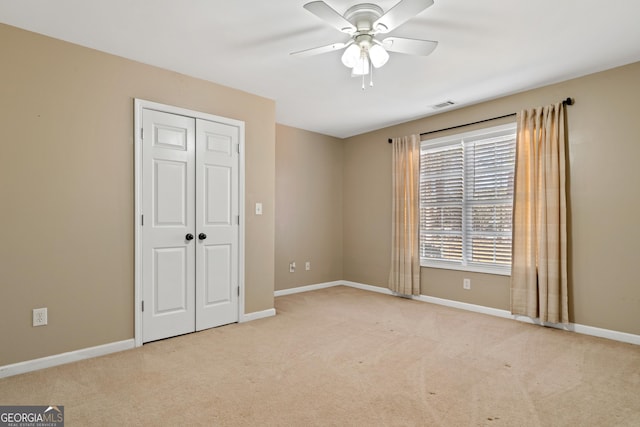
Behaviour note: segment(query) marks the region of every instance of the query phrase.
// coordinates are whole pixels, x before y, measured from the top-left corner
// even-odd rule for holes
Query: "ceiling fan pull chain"
[[[370,84],[369,82],[370,87],[373,87],[373,66],[371,60],[369,64],[370,70]]]
[[[365,63],[366,58],[366,54],[363,49],[361,52],[362,68],[362,89],[364,92],[365,88],[365,79],[364,68],[366,65],[366,61]]]

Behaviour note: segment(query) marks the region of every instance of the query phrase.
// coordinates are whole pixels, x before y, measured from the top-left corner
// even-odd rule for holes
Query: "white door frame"
[[[136,348],[143,345],[142,323],[142,260],[141,256],[142,242],[141,220],[142,216],[142,156],[142,109],[148,109],[226,124],[237,127],[239,131],[239,208],[240,219],[239,224],[238,284],[239,288],[238,309],[238,321],[242,322],[244,318],[244,303],[245,289],[244,285],[245,223],[245,123],[238,120],[217,116],[201,112],[135,98],[134,103],[134,166],[135,208],[134,218],[135,230],[135,251],[134,308],[135,320],[134,339]]]

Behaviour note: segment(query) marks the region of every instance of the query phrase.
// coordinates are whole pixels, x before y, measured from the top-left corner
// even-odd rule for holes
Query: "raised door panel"
[[[233,210],[231,197],[232,183],[232,168],[224,166],[217,166],[205,165],[205,183],[206,187],[204,193],[206,200],[203,205],[206,210],[204,217],[206,226],[230,226],[232,223],[232,214]]]
[[[187,226],[187,221],[188,179],[187,174],[188,166],[186,162],[159,160],[154,160],[154,203],[152,216],[154,220],[154,226],[157,227]]]
[[[168,315],[188,310],[187,298],[189,293],[188,288],[190,285],[188,279],[187,252],[184,247],[179,247],[175,248],[158,248],[154,250],[153,281],[153,303],[151,308],[154,316]]]
[[[221,304],[226,304],[231,302],[231,290],[228,284],[231,280],[232,276],[231,268],[232,268],[232,245],[207,245],[204,249],[204,254],[205,270],[204,277],[206,278],[205,289],[205,299],[203,303],[205,307],[210,307]]]

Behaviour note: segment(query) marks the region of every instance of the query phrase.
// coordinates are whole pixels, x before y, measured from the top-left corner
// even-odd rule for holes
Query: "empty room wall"
[[[450,127],[557,102],[569,96],[575,98],[575,105],[567,107],[568,132],[569,206],[569,260],[570,322],[640,335],[640,288],[636,270],[640,254],[640,228],[637,223],[640,216],[640,166],[640,147],[637,124],[640,110],[636,95],[640,92],[640,62],[433,116],[349,138],[345,141],[344,208],[344,279],[386,288],[390,262],[391,176],[391,149],[388,138]],[[421,294],[507,310],[509,306],[509,277],[492,275],[423,268],[421,272]],[[462,277],[471,277],[472,289],[466,292],[462,287]],[[490,122],[484,126],[499,124],[505,120]],[[475,127],[467,127],[459,131],[470,130]]]
[[[306,285],[331,282],[342,279],[342,226],[343,140],[336,138],[282,125],[276,125],[276,226],[275,249],[275,289],[280,290]],[[296,262],[295,273],[289,273],[289,264],[292,260]],[[305,261],[311,262],[311,270],[305,270]]]
[[[0,24],[0,109],[2,125],[2,154],[0,158],[0,239],[3,243],[0,255],[0,366],[133,338],[134,334],[134,190],[133,99],[139,98],[246,121],[246,212],[258,201],[263,202],[263,216],[247,215],[245,245],[245,313],[273,309],[274,273],[275,130],[275,103],[271,100]],[[31,326],[31,309],[48,306],[49,325],[35,328]]]

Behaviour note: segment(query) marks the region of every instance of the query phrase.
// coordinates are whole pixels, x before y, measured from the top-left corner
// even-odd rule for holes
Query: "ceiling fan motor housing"
[[[348,21],[356,27],[358,33],[368,33],[372,31],[373,22],[379,19],[384,13],[380,7],[374,4],[366,3],[358,4],[348,9],[343,16]]]

